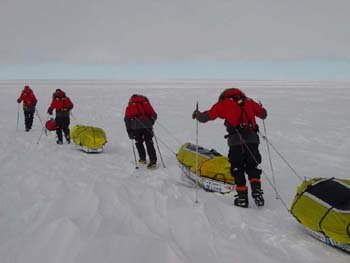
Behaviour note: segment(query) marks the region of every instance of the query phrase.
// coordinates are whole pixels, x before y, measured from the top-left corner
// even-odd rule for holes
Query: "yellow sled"
[[[81,150],[82,150],[89,153],[95,153],[102,152],[104,146],[107,142],[106,134],[105,133],[103,129],[95,127],[89,126],[80,125],[76,125],[71,129],[70,134],[71,138],[75,144],[79,146]]]
[[[341,249],[350,252],[350,180],[331,178],[314,178],[303,183],[298,187],[296,195],[291,208],[292,215],[307,229],[310,234],[323,242],[327,244]]]
[[[209,150],[202,147],[198,147],[198,171],[196,174],[196,146],[188,142],[181,146],[177,154],[177,158],[179,162],[180,167],[183,173],[192,180],[196,182],[200,185],[206,190],[224,193],[230,192],[234,190],[234,179],[231,175],[230,168],[230,164],[227,157],[222,156],[222,155],[214,150]]]

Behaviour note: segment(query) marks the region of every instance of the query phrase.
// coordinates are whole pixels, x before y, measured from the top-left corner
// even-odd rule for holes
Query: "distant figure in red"
[[[228,156],[231,166],[231,174],[235,179],[237,195],[234,201],[234,205],[242,207],[248,207],[248,189],[246,185],[245,172],[248,176],[252,192],[252,196],[257,206],[264,206],[263,192],[261,185],[260,176],[262,172],[258,167],[261,162],[261,156],[258,147],[259,143],[258,126],[255,117],[263,119],[267,118],[267,112],[263,107],[253,100],[249,98],[240,90],[236,88],[231,88],[223,91],[219,97],[218,102],[213,105],[209,110],[202,112],[194,111],[192,117],[203,123],[220,118],[225,120],[225,125],[228,133],[226,136],[229,148],[229,152]]]
[[[145,142],[149,159],[149,163],[147,168],[152,169],[156,167],[157,157],[153,142],[153,126],[157,118],[157,114],[146,96],[135,94],[132,95],[126,108],[125,113],[124,119],[128,135],[131,140],[135,139],[136,143],[136,147],[138,151],[140,163],[146,163],[146,154],[145,149],[143,143]]]
[[[69,144],[71,140],[70,135],[69,124],[70,126],[70,110],[72,110],[73,106],[73,104],[70,99],[61,89],[57,89],[53,95],[53,98],[50,106],[48,109],[48,114],[52,115],[54,110],[56,111],[56,115],[55,119],[56,123],[56,132],[58,140],[57,139],[57,144],[63,144],[63,136],[62,132],[64,133],[67,143]]]
[[[23,100],[23,108],[25,120],[25,128],[26,132],[29,132],[32,127],[34,117],[35,109],[37,102],[37,100],[34,93],[31,88],[27,85],[26,85],[22,91],[20,96],[17,100],[18,103],[21,103]]]

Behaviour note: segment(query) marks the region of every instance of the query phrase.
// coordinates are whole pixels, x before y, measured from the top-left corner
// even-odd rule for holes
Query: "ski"
[[[345,244],[341,244],[337,242],[329,237],[320,232],[314,231],[307,227],[305,227],[306,231],[312,236],[317,239],[331,246],[345,251],[349,253],[350,253],[350,245],[349,243]]]
[[[179,162],[179,166],[183,174],[188,178],[199,185],[200,186],[205,190],[208,191],[218,192],[224,194],[229,193],[235,190],[235,186],[231,184],[229,184],[211,179],[199,176],[192,172],[186,167],[180,163]]]

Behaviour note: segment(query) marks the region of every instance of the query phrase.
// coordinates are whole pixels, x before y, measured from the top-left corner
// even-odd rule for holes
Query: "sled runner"
[[[181,146],[177,154],[177,158],[181,169],[183,174],[190,179],[195,182],[205,190],[223,193],[228,193],[234,190],[234,180],[230,172],[230,164],[227,158],[223,156],[219,153],[214,150],[209,150],[202,147],[198,147],[198,172],[196,175],[196,146],[190,143],[186,143]]]
[[[330,178],[315,178],[305,182],[298,187],[296,195],[291,208],[291,213],[307,230],[312,236],[331,246],[344,250],[350,253],[350,180]]]
[[[70,134],[71,138],[76,145],[83,151],[89,153],[98,153],[103,151],[103,148],[107,141],[106,135],[103,129],[90,126],[79,125],[76,125],[71,129]]]

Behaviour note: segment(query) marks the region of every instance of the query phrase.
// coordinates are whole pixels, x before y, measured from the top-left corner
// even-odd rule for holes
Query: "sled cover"
[[[221,154],[217,152],[213,149],[209,150],[202,147],[198,147],[198,175],[204,177],[219,181],[226,182],[224,183],[234,184],[234,180],[232,176],[230,170],[230,164],[227,157],[222,156]],[[186,143],[181,146],[177,154],[177,158],[180,164],[188,168],[192,173],[196,173],[196,146],[190,143]]]
[[[105,144],[107,141],[106,135],[103,129],[95,127],[89,126],[79,125],[75,125],[70,131],[70,136],[74,143],[85,148],[92,150],[97,150],[102,149]]]
[[[312,230],[323,234],[324,236],[341,245],[348,244],[350,245],[350,180],[330,178],[314,178],[303,183],[297,188],[297,192],[291,208],[291,212],[298,221],[306,227]]]

